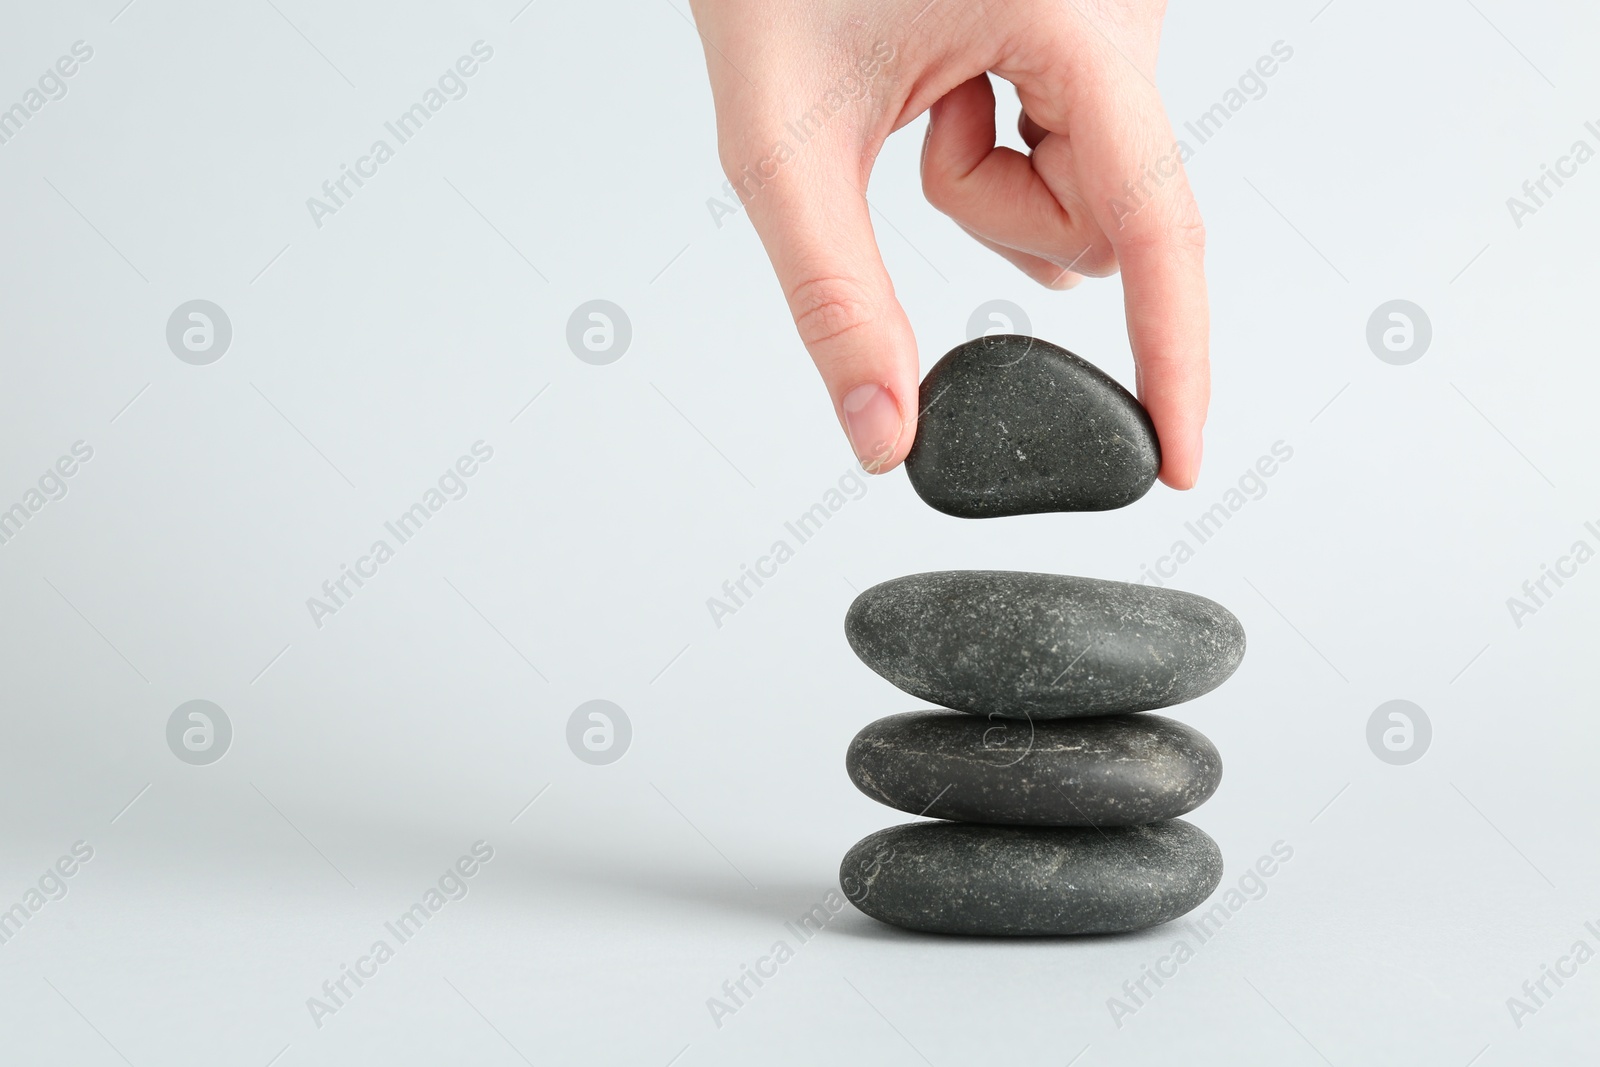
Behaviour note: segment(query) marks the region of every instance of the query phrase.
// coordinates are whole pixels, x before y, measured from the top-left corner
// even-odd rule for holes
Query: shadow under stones
[[[730,868],[725,875],[664,867],[656,863],[634,866],[611,858],[541,853],[520,856],[509,854],[497,877],[502,886],[535,894],[552,892],[592,899],[634,900],[675,908],[761,918],[779,923],[796,919],[824,900],[830,891],[839,892],[838,888],[821,879],[812,880],[789,877],[761,879],[754,888]]]
[[[823,905],[830,892],[847,901],[825,926],[829,933],[886,944],[968,946],[990,949],[1001,946],[1034,951],[1116,946],[1167,945],[1177,930],[1170,924],[1127,933],[1026,937],[931,934],[897,928],[870,917],[850,903],[837,882],[788,876],[763,878],[754,889],[730,868],[723,874],[666,867],[656,863],[634,865],[591,855],[543,852],[510,857],[498,876],[502,886],[535,894],[552,892],[617,902],[633,901],[695,912],[756,918],[779,925],[798,922],[816,906]],[[638,914],[623,905],[620,915]]]
[[[912,931],[893,926],[872,918],[850,904],[827,927],[844,936],[874,941],[925,945],[938,944],[944,946],[973,946],[991,949],[1000,946],[1039,951],[1048,949],[1067,950],[1074,948],[1121,946],[1135,947],[1149,943],[1166,946],[1175,934],[1171,923],[1134,932],[1059,936],[952,935]]]

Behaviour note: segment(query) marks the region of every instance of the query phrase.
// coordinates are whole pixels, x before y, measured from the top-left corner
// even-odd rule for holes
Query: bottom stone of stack
[[[888,924],[920,932],[975,935],[1048,936],[1129,932],[1168,922],[1194,909],[1214,892],[1224,872],[1220,849],[1210,836],[1185,821],[1175,819],[1141,826],[1097,828],[1063,827],[1016,827],[940,822],[920,822],[891,827],[868,836],[851,849],[841,865],[841,885],[847,897],[865,914]]]

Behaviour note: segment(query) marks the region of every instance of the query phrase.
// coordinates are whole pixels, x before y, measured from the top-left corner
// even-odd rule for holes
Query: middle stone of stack
[[[850,644],[865,663],[900,688],[948,709],[890,715],[865,727],[850,746],[846,770],[865,795],[904,812],[945,820],[896,826],[869,836],[847,854],[840,875],[850,898],[867,914],[894,925],[933,932],[979,934],[1064,934],[1127,931],[1174,919],[1206,899],[1222,877],[1221,853],[1207,834],[1177,818],[1208,800],[1221,781],[1221,759],[1208,738],[1182,723],[1147,712],[1201,696],[1226,680],[1243,657],[1244,633],[1236,618],[1209,599],[1177,591],[1060,575],[989,571],[951,571],[907,576],[874,586],[854,602],[845,622]]]

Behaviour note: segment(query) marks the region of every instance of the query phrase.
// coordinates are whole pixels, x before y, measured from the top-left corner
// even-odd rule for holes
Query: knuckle
[[[725,178],[731,182],[735,179],[740,168],[742,156],[738,148],[733,144],[725,140],[718,143],[718,156],[721,170]]]
[[[850,280],[835,276],[819,276],[802,281],[789,291],[788,300],[800,338],[808,349],[826,344],[871,325],[877,317],[876,307],[862,286]]]
[[[1170,241],[1182,247],[1198,252],[1203,250],[1206,244],[1206,232],[1205,225],[1197,206],[1192,199],[1187,199],[1168,221],[1167,227]]]
[[[930,160],[924,163],[922,170],[922,187],[925,198],[935,209],[948,216],[952,216],[959,211],[961,204],[957,180],[947,169]]]
[[[749,145],[742,139],[725,139],[718,141],[718,156],[722,172],[728,182],[737,186],[749,168],[751,157]]]
[[[775,138],[763,141],[749,129],[741,129],[733,133],[725,133],[718,138],[717,147],[719,161],[725,178],[737,188],[753,181],[766,182],[775,177]]]
[[[1192,198],[1186,198],[1165,211],[1151,212],[1136,225],[1129,225],[1121,242],[1125,249],[1148,251],[1164,249],[1199,256],[1203,254],[1206,243],[1206,232],[1203,220]]]

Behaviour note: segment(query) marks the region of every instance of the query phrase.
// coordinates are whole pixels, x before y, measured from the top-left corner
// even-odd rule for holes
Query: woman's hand
[[[716,104],[721,161],[767,249],[803,341],[823,376],[856,455],[870,471],[897,466],[911,446],[917,417],[918,363],[913,333],[878,253],[864,192],[876,156],[887,135],[932,109],[921,171],[928,200],[979,241],[1046,286],[1059,289],[1122,269],[1139,396],[1155,422],[1163,450],[1161,480],[1180,489],[1194,485],[1209,392],[1207,299],[1203,269],[1204,233],[1153,78],[1164,4],[1151,0],[763,0],[694,0]],[[990,72],[1015,85],[1024,108],[1020,131],[1032,154],[997,147]]]

